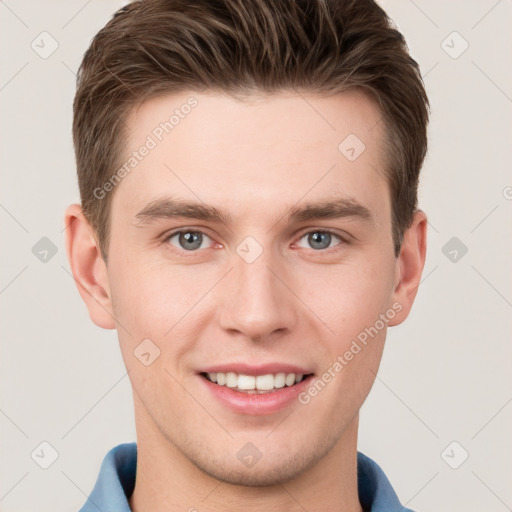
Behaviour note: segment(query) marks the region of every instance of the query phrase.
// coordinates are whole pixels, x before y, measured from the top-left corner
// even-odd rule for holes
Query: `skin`
[[[217,92],[179,94],[148,100],[129,115],[128,154],[143,144],[151,130],[194,95],[199,104],[114,188],[111,212],[111,234],[107,265],[100,256],[96,235],[76,204],[66,210],[68,259],[79,290],[94,324],[116,330],[133,389],[138,448],[137,482],[129,504],[135,512],[183,510],[234,511],[360,511],[356,469],[358,413],[374,381],[382,355],[387,326],[398,325],[408,316],[420,281],[426,253],[426,215],[418,210],[405,236],[399,257],[394,257],[388,185],[380,172],[386,161],[382,147],[384,128],[378,106],[361,92],[351,91],[330,97],[290,92],[252,97],[242,102]],[[277,413],[255,416],[234,413],[208,394],[197,372],[209,365],[235,362],[264,363],[278,361],[304,366],[319,377],[344,353],[360,333],[396,304],[402,309],[308,404],[294,403]],[[200,202],[228,211],[229,223],[182,218],[141,221],[135,217],[149,202],[165,196]],[[288,223],[286,213],[294,206],[333,199],[347,196],[368,208],[372,218],[347,217]],[[200,248],[188,252],[170,232],[180,228],[206,233]],[[355,161],[349,161],[337,147],[351,132],[364,142],[366,149]],[[147,367],[133,355],[137,346],[148,337],[160,348],[160,356]],[[235,250],[248,235],[255,238],[264,252],[249,264]],[[249,468],[242,464],[236,454],[249,441],[263,454],[257,464]],[[326,248],[313,248],[308,232],[335,231]]]

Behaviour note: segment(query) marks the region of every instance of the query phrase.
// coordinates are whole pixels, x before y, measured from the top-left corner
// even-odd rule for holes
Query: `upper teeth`
[[[208,379],[220,385],[241,390],[271,390],[275,388],[282,388],[285,386],[291,386],[299,382],[303,379],[303,374],[285,373],[269,374],[256,376],[252,376],[231,372],[223,373],[219,372],[217,373],[207,373]]]

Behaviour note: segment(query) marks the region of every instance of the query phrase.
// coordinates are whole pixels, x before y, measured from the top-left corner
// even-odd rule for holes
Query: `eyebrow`
[[[141,224],[148,223],[154,220],[181,218],[185,218],[222,223],[228,225],[231,219],[231,213],[203,203],[192,202],[168,197],[153,200],[134,216]],[[324,219],[349,218],[355,218],[370,222],[374,218],[369,208],[352,198],[344,197],[331,200],[311,203],[291,207],[283,217],[287,218],[288,222],[297,222]]]
[[[212,206],[200,203],[187,201],[165,197],[152,201],[134,216],[142,223],[146,223],[154,220],[180,218],[186,218],[216,222],[229,224],[231,217],[229,213],[220,210]]]

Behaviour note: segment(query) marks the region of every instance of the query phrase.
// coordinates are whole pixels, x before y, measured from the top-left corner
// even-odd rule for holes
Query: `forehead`
[[[252,95],[242,101],[218,92],[199,93],[190,91],[150,99],[133,111],[127,120],[129,134],[124,163],[131,162],[115,191],[113,206],[135,214],[149,202],[166,195],[203,201],[243,215],[270,212],[281,206],[295,204],[303,198],[313,201],[337,194],[356,198],[371,207],[387,209],[388,194],[384,174],[383,125],[380,111],[375,102],[359,91],[351,91],[333,96],[322,96],[292,92],[267,95]]]

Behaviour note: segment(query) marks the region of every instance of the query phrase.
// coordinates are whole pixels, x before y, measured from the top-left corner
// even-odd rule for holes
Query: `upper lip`
[[[226,373],[231,372],[239,374],[254,376],[270,374],[285,373],[303,374],[304,375],[312,373],[311,371],[305,368],[287,363],[274,362],[258,365],[251,365],[243,363],[229,363],[218,365],[210,366],[199,371],[199,373]]]

